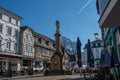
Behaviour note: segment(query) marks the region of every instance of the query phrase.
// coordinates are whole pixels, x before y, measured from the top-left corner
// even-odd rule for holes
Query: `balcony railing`
[[[4,49],[0,49],[0,54],[7,54],[8,56],[8,54],[12,55],[10,54],[15,55],[19,55],[15,52],[17,51],[6,49],[2,50]]]

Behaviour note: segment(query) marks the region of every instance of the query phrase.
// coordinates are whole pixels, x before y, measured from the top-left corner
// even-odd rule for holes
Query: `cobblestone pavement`
[[[47,76],[35,75],[29,76],[31,75],[27,76],[20,76],[8,78],[1,78],[1,80],[85,80],[82,76],[78,75],[65,75],[51,76]]]

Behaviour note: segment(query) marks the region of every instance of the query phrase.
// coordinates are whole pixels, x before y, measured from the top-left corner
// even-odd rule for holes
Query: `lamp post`
[[[98,37],[98,33],[94,33],[95,38],[97,41]]]

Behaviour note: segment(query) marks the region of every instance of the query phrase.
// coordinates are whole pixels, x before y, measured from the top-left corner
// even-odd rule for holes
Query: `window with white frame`
[[[31,45],[30,47],[30,52],[32,52],[33,51],[33,47]]]
[[[25,51],[28,51],[28,46],[29,45],[25,44]]]
[[[99,58],[99,51],[100,50],[96,49],[96,58]]]
[[[9,41],[8,40],[6,47],[6,48],[10,50],[11,46],[11,42]]]
[[[26,35],[24,33],[24,40],[26,40]]]
[[[14,36],[17,40],[19,35],[19,34],[18,30],[15,30]]]
[[[26,33],[25,38],[25,40],[28,40],[28,35]]]
[[[3,25],[1,23],[0,25],[0,33],[2,33],[3,29]]]
[[[18,44],[16,42],[14,45],[14,50],[16,54],[18,50]]]
[[[18,21],[16,19],[16,25],[18,25]]]
[[[32,43],[33,40],[33,37],[31,35],[30,39]]]
[[[44,48],[40,49],[43,51],[41,51],[42,53],[40,54],[44,54],[44,50],[45,52]]]
[[[24,34],[24,40],[28,40],[28,35],[26,34]]]
[[[7,29],[7,34],[10,35],[11,35],[12,31],[12,29],[13,28],[9,27]]]

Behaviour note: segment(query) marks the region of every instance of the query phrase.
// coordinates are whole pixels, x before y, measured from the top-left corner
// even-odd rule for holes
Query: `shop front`
[[[7,70],[9,67],[9,62],[11,66],[11,67],[13,70],[14,71],[20,71],[21,65],[21,57],[17,58],[19,57],[7,56],[1,56],[0,59],[0,67],[3,67]]]
[[[0,60],[0,67],[3,68],[4,74],[6,74],[7,77],[8,75],[8,71],[10,70],[11,71],[11,75],[15,75],[20,72],[22,64],[21,66],[21,57],[19,56],[11,56],[1,55]]]

